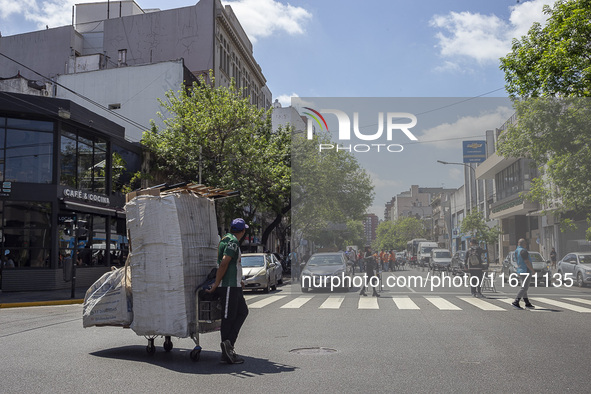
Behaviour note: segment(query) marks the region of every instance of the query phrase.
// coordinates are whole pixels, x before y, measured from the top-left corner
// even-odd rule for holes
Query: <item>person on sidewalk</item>
[[[556,269],[557,261],[557,253],[554,247],[553,247],[550,253],[551,263],[551,268]]]
[[[366,250],[364,255],[364,259],[366,275],[364,279],[364,283],[361,290],[360,295],[367,296],[365,284],[370,281],[371,277],[377,276],[376,273],[377,267],[376,256],[372,255],[371,248],[367,245]],[[372,286],[373,291],[372,296],[377,297],[381,297],[377,292],[376,287]]]
[[[215,280],[212,286],[207,292],[211,293],[216,292],[223,301],[224,311],[220,331],[222,341],[220,345],[222,352],[221,361],[230,364],[240,364],[245,361],[235,353],[234,347],[240,330],[248,315],[248,308],[243,293],[242,271],[240,250],[239,246],[248,226],[242,218],[237,218],[232,221],[230,232],[221,239],[218,248],[218,268]]]
[[[466,253],[465,260],[465,264],[470,275],[470,279],[471,295],[478,298],[487,298],[482,293],[482,285],[484,274],[483,253],[484,253],[483,249],[479,246],[478,242],[474,237],[470,241],[470,247]]]
[[[525,303],[525,307],[529,309],[534,309],[534,307],[529,300],[528,295],[528,290],[530,285],[531,275],[535,272],[529,258],[526,241],[523,238],[518,241],[518,246],[514,253],[517,264],[517,272],[521,286],[515,300],[512,304],[516,309],[523,309],[520,305],[520,299],[523,298]]]

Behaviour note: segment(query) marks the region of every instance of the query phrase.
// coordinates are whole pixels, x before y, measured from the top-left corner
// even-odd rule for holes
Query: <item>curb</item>
[[[3,303],[0,303],[0,308],[15,308],[37,306],[49,306],[64,305],[77,304],[81,304],[85,301],[82,299],[73,299],[69,300],[44,301],[28,302]]]

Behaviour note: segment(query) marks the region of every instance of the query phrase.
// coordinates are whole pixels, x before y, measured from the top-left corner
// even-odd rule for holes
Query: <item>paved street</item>
[[[219,333],[210,333],[199,336],[203,350],[200,361],[192,363],[188,354],[195,344],[189,339],[173,339],[174,349],[168,354],[162,348],[163,338],[156,339],[157,352],[151,356],[146,353],[147,340],[128,329],[113,327],[82,328],[80,305],[0,309],[0,337],[3,392],[153,392],[212,391],[355,392],[551,392],[560,391],[587,392],[590,361],[588,339],[591,310],[591,288],[531,288],[530,297],[538,308],[534,311],[516,310],[509,305],[516,291],[497,284],[497,293],[487,292],[488,299],[480,300],[468,296],[469,290],[454,288],[422,289],[412,288],[384,288],[379,299],[359,296],[356,292],[332,293],[321,291],[301,294],[298,284],[287,284],[268,294],[247,293],[250,314],[235,348],[247,361],[241,365],[219,365]],[[427,276],[425,271],[410,269],[395,274],[401,276]]]

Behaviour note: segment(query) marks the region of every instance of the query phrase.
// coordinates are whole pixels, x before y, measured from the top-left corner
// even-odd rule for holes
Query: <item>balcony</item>
[[[475,175],[477,179],[494,179],[495,175],[512,164],[519,160],[518,158],[507,158],[500,156],[495,152],[491,155],[482,163],[476,167],[475,171]]]

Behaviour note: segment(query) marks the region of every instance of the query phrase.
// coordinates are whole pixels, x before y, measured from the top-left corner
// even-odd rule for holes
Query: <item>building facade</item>
[[[271,108],[271,95],[261,68],[254,58],[252,44],[237,19],[230,6],[223,6],[219,0],[201,0],[193,6],[161,11],[157,9],[144,10],[134,1],[87,3],[76,5],[75,19],[72,25],[9,36],[0,37],[0,47],[8,58],[0,57],[0,69],[4,78],[19,74],[31,80],[39,79],[38,73],[55,80],[60,76],[103,70],[168,62],[182,59],[184,65],[195,78],[202,76],[208,81],[212,70],[216,86],[229,86],[233,80],[235,84],[252,103],[260,108]],[[113,90],[106,90],[102,81],[111,81],[114,74],[97,73],[81,78],[71,78],[61,77],[62,82],[73,82],[86,85],[85,94],[92,99],[95,95],[103,107],[120,104],[112,109],[124,113],[128,107],[144,108],[137,102],[148,101],[155,103],[168,90],[179,91],[182,81],[174,86],[149,79],[133,83],[134,78]],[[133,120],[141,125],[149,125],[149,120],[158,118],[150,105],[137,115],[133,109]],[[120,91],[124,86],[150,88],[130,97],[126,96],[116,97],[114,93]],[[129,125],[121,123],[126,128],[127,138],[138,142],[142,133]],[[146,72],[135,68],[129,74]]]
[[[78,263],[77,283],[81,286],[89,286],[113,265],[123,265],[128,249],[128,243],[125,230],[124,197],[121,188],[141,166],[141,151],[138,145],[125,141],[123,128],[70,101],[46,97],[14,93],[0,92],[0,172],[2,187],[0,194],[1,250],[14,261],[16,267],[2,269],[2,291],[49,290],[69,287],[63,275],[64,261],[70,258]],[[80,238],[76,248],[80,251],[74,260],[75,239],[70,230],[72,223],[76,223],[88,233]]]

